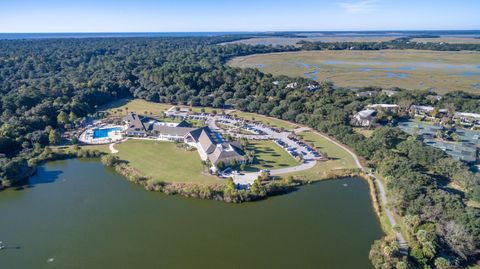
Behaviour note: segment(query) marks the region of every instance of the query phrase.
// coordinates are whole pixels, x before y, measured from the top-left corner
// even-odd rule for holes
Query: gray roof
[[[132,112],[131,112],[129,113],[128,113],[125,119],[128,123],[129,124],[128,129],[128,131],[143,132],[147,131],[146,130],[146,126],[145,128],[144,124],[139,116]]]
[[[157,132],[164,135],[179,136],[184,136],[191,132],[191,131],[195,130],[195,128],[175,127],[165,126],[157,125],[153,125],[153,131]]]
[[[212,153],[215,149],[215,143],[214,145],[213,140],[211,137],[210,133],[209,133],[204,129],[200,135],[198,139],[198,142],[206,153],[208,154]]]
[[[229,162],[233,159],[237,161],[243,161],[245,160],[243,151],[232,144],[228,143],[224,143],[217,146],[215,149],[209,156],[211,163],[216,164],[220,162],[228,163]]]
[[[372,116],[376,113],[376,111],[371,109],[366,109],[368,110],[363,110],[359,112],[358,111],[358,115],[362,118],[368,118]]]

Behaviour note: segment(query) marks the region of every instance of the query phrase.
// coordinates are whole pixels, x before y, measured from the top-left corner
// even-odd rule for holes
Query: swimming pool
[[[111,132],[117,131],[121,131],[123,129],[120,127],[114,127],[110,128],[99,128],[93,129],[93,139],[106,138],[110,135],[107,135]]]

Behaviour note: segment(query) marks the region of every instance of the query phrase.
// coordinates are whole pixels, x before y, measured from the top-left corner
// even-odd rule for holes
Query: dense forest
[[[59,136],[66,130],[75,127],[100,106],[120,98],[133,97],[158,102],[222,108],[230,105],[240,110],[272,116],[306,125],[328,134],[348,145],[367,160],[370,166],[385,178],[390,204],[396,213],[403,217],[405,226],[409,234],[410,250],[408,256],[402,255],[394,241],[384,238],[373,245],[370,257],[376,268],[445,268],[464,265],[475,260],[480,244],[480,210],[466,205],[466,199],[480,201],[480,176],[472,173],[466,165],[447,156],[443,151],[426,146],[412,137],[391,126],[380,127],[369,138],[354,132],[349,125],[350,116],[372,102],[398,103],[404,110],[411,104],[454,105],[457,111],[479,112],[480,100],[478,95],[455,92],[446,95],[439,101],[430,97],[436,94],[425,91],[408,91],[397,89],[399,93],[391,97],[383,93],[369,97],[360,98],[353,92],[324,82],[315,90],[309,90],[308,85],[314,82],[307,79],[264,74],[255,69],[240,69],[224,66],[225,61],[234,56],[281,51],[299,50],[293,47],[252,46],[244,45],[216,45],[220,43],[235,40],[236,37],[181,37],[175,38],[132,38],[21,40],[0,41],[0,178],[3,186],[17,184],[35,165],[35,157],[43,153],[48,145],[59,143]],[[446,183],[455,183],[463,192],[459,193],[450,189]],[[286,84],[297,81],[298,87],[288,90]],[[377,88],[368,88],[364,90],[382,90]]]

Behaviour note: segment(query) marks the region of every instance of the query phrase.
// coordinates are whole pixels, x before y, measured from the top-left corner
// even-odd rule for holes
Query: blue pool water
[[[120,127],[114,127],[110,128],[105,128],[93,129],[93,139],[103,138],[107,138],[109,133],[112,132],[116,131],[120,131],[123,129]]]

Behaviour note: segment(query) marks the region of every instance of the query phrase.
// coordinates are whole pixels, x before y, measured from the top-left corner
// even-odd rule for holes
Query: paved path
[[[271,170],[270,174],[275,176],[276,175],[280,175],[285,174],[302,171],[307,170],[313,168],[316,164],[317,162],[314,160],[309,160],[307,161],[306,161],[300,165],[291,167],[282,168]]]
[[[297,166],[282,168],[270,170],[270,174],[274,176],[296,172],[307,170],[312,168],[315,166],[316,162],[315,160],[309,160]],[[244,185],[253,184],[253,182],[257,179],[260,174],[260,172],[247,172],[249,173],[245,173],[234,175],[233,174],[233,179],[236,184]]]
[[[109,149],[112,154],[115,154],[119,152],[117,151],[119,150],[115,149],[114,145],[117,143],[112,143],[110,144],[109,145]]]

